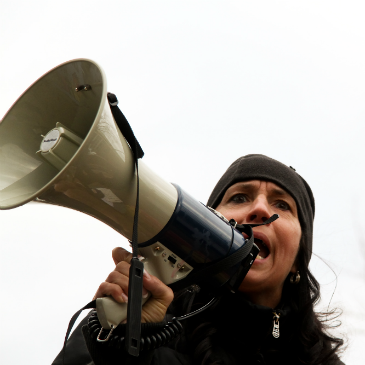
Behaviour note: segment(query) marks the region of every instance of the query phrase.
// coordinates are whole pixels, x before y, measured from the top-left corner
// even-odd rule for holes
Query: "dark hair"
[[[291,285],[289,278],[285,281],[283,291],[283,300],[292,308],[297,312],[297,328],[295,336],[296,348],[297,357],[300,363],[313,365],[326,363],[336,359],[341,351],[340,347],[344,344],[343,339],[331,335],[328,331],[332,328],[338,327],[341,323],[332,324],[334,319],[337,319],[340,314],[339,310],[334,310],[327,312],[315,312],[314,307],[319,301],[321,297],[320,292],[320,285],[311,272],[309,268],[308,255],[304,253],[305,247],[302,242],[306,239],[302,237],[299,251],[297,257],[298,270],[301,272],[301,279],[299,285]]]

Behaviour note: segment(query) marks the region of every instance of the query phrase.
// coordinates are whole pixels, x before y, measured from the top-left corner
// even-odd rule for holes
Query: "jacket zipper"
[[[273,311],[273,327],[272,334],[274,338],[279,338],[280,336],[279,324],[280,312],[278,313],[275,312],[277,311]]]

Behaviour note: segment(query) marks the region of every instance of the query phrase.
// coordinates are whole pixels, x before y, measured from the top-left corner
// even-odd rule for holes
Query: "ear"
[[[291,268],[290,272],[294,274],[298,271],[297,266],[298,268],[297,261],[298,260],[295,260]]]

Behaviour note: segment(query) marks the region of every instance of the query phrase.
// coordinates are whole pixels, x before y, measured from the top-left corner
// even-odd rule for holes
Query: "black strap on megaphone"
[[[107,97],[115,122],[132,150],[136,167],[136,177],[137,181],[136,200],[133,228],[132,241],[131,240],[133,257],[131,263],[129,279],[127,323],[126,334],[126,349],[131,355],[138,356],[139,354],[141,331],[141,314],[142,300],[143,272],[144,266],[142,262],[138,260],[138,223],[139,201],[139,186],[138,163],[138,159],[143,157],[144,153],[137,139],[136,138],[130,125],[126,118],[118,106],[118,100],[115,94],[108,93]],[[96,301],[94,300],[75,313],[71,319],[68,327],[64,342],[63,350],[63,364],[65,359],[66,344],[74,324],[82,311],[88,309],[96,307]]]
[[[142,299],[143,275],[144,265],[138,258],[138,223],[139,201],[139,186],[138,163],[138,159],[143,157],[144,153],[139,143],[136,138],[130,125],[122,112],[118,107],[118,98],[113,94],[108,92],[107,96],[113,116],[121,132],[130,146],[133,152],[136,168],[137,187],[132,239],[131,243],[133,256],[131,260],[131,265],[129,273],[128,305],[127,318],[126,338],[125,343],[127,352],[134,356],[139,356],[141,333],[141,317]]]
[[[65,337],[64,344],[62,350],[62,364],[65,364],[66,346],[69,336],[74,325],[79,316],[83,310],[88,309],[92,309],[96,308],[96,300],[94,300],[92,301],[79,310],[74,314],[69,322],[69,324]]]
[[[107,96],[111,111],[113,115],[115,121],[117,125],[133,152],[136,161],[144,156],[144,152],[135,136],[131,127],[129,123],[124,115],[118,106],[118,100],[115,94],[107,93]]]

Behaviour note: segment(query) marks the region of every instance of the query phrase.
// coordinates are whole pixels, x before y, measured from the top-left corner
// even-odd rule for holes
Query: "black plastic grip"
[[[129,281],[128,300],[127,325],[126,328],[126,340],[125,344],[127,352],[134,356],[139,356],[141,333],[141,318],[142,298],[143,278],[144,264],[136,258],[132,258],[131,263],[130,271],[129,273],[130,277]]]

